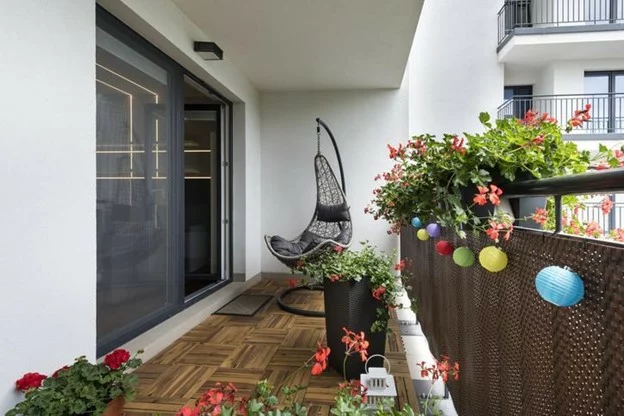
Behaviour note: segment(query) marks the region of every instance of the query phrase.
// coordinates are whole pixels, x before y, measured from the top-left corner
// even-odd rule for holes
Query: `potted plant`
[[[129,372],[143,364],[138,356],[142,351],[131,357],[129,351],[118,349],[107,355],[101,363],[91,364],[84,356],[77,358],[72,365],[60,368],[49,377],[39,373],[28,373],[16,381],[16,388],[26,393],[24,399],[5,414],[8,416],[29,416],[50,415],[67,416],[71,415],[116,416],[122,415],[125,401],[134,399],[137,377]]]
[[[341,346],[345,339],[350,337],[353,345],[365,342],[371,355],[384,353],[386,340],[387,323],[392,309],[403,306],[399,298],[403,291],[406,278],[404,272],[406,261],[402,260],[395,265],[395,257],[378,250],[366,241],[362,241],[359,251],[344,250],[339,245],[312,262],[300,261],[296,269],[312,281],[323,282],[326,331],[328,346],[334,351],[329,360],[330,365],[348,379],[358,378],[364,369],[364,360],[345,360],[350,351]],[[411,308],[415,309],[416,303],[413,299]],[[344,353],[338,353],[342,348]]]
[[[482,134],[465,134],[465,138],[447,134],[440,140],[431,135],[415,136],[404,145],[400,144],[397,148],[388,145],[390,157],[395,163],[391,170],[377,176],[375,180],[385,180],[384,184],[374,190],[372,204],[365,208],[365,212],[371,214],[377,219],[384,219],[391,223],[391,232],[397,232],[415,216],[425,221],[436,221],[441,225],[454,229],[460,237],[466,238],[466,230],[484,231],[491,229],[503,233],[507,239],[511,234],[514,219],[509,209],[500,209],[505,185],[519,178],[523,180],[585,172],[590,162],[589,151],[578,151],[576,144],[564,140],[558,122],[546,114],[529,111],[523,119],[508,118],[491,122],[488,113],[481,113],[479,119],[485,130]],[[568,123],[567,131],[581,126],[590,119],[590,104],[578,111]]]

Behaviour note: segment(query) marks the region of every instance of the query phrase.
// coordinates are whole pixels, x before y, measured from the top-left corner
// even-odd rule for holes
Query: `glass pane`
[[[591,115],[592,119],[591,123],[589,127],[592,133],[596,133],[603,134],[609,132],[609,111],[610,103],[608,92],[609,94],[609,75],[584,76],[584,94],[591,94],[587,101],[592,105]]]
[[[188,80],[185,86],[185,101],[188,105],[185,111],[184,161],[185,187],[185,296],[189,296],[221,280],[221,252],[220,191],[218,186],[220,178],[220,144],[221,140],[220,121],[220,107],[214,103],[210,104],[211,98],[203,94],[200,87]]]
[[[170,186],[167,153],[169,141],[168,132],[168,72],[98,27],[96,59],[97,135],[96,149],[97,163],[97,332],[99,343],[110,342],[121,333],[139,325],[172,302],[172,286],[168,273],[168,198]]]

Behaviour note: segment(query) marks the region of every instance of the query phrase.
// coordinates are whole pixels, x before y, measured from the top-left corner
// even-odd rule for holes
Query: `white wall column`
[[[34,371],[49,374],[82,354],[94,360],[96,347],[96,268],[95,97],[95,8],[93,2],[68,0],[23,0],[3,2],[0,14],[0,52],[0,125],[2,129],[2,150],[0,154],[0,175],[2,179],[3,207],[0,223],[0,274],[3,278],[0,293],[0,409],[1,415],[23,397],[15,392],[15,381],[25,373]]]

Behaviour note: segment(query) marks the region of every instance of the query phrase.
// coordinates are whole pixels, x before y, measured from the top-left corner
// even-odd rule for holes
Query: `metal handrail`
[[[571,195],[594,194],[624,192],[624,168],[613,169],[549,178],[510,183],[505,186],[505,195],[509,198],[514,198],[540,196],[556,196]]]

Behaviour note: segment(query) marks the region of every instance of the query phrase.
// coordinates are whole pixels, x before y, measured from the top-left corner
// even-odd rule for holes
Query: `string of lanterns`
[[[569,307],[577,304],[584,298],[584,283],[580,276],[566,267],[550,266],[540,270],[535,279],[536,290],[540,297],[551,304],[561,307]],[[455,248],[451,242],[445,240],[441,240],[435,243],[435,251],[442,256],[452,256],[454,263],[461,267],[471,267],[475,261],[475,254],[469,247],[463,246]],[[503,271],[508,266],[508,256],[504,251],[495,246],[487,246],[480,251],[478,257],[480,265],[489,272],[496,273]],[[417,229],[416,235],[419,240],[426,241],[430,238],[437,238],[441,236],[441,226],[436,223],[429,223],[423,229],[423,223],[419,217],[413,217],[410,224]]]

